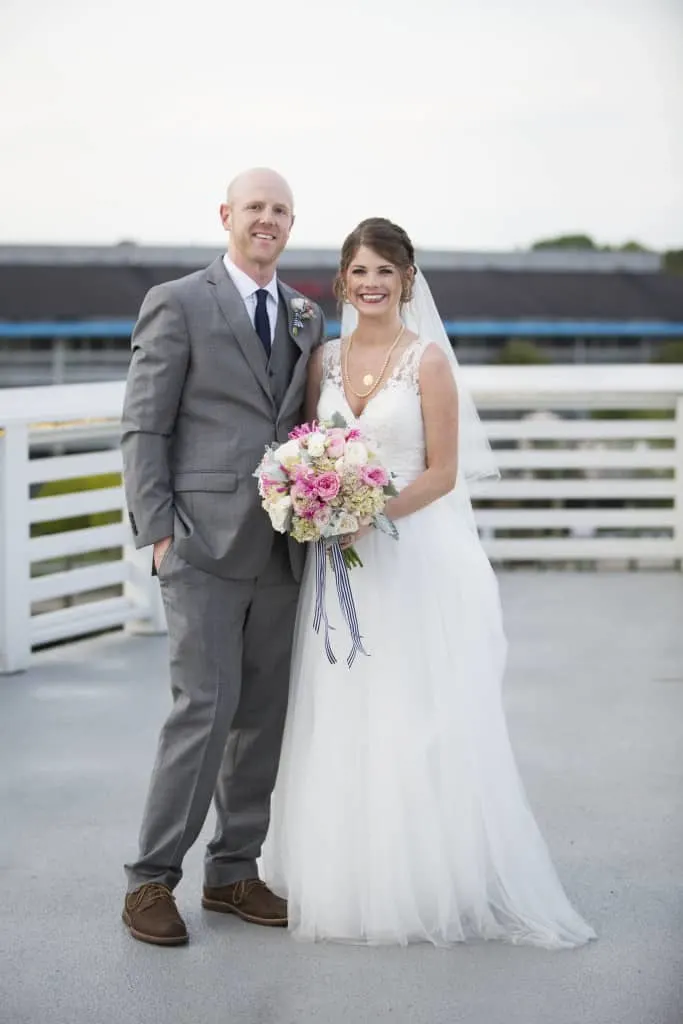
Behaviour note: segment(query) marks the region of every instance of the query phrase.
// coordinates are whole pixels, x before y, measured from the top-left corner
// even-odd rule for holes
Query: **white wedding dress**
[[[263,878],[289,901],[290,929],[296,937],[375,944],[429,941],[440,946],[475,937],[529,943],[549,948],[570,947],[584,943],[595,934],[568,903],[526,799],[510,745],[500,694],[506,651],[497,582],[477,535],[467,492],[457,493],[398,521],[399,541],[375,530],[356,545],[364,567],[351,570],[350,578],[367,655],[358,654],[350,670],[345,661],[351,643],[329,571],[326,598],[337,664],[327,662],[321,634],[314,633],[315,558],[309,557],[302,589],[293,658],[290,700],[279,776],[273,799],[271,826],[262,857]],[[337,412],[372,438],[383,463],[395,473],[401,489],[425,469],[425,448],[418,380],[419,361],[427,343],[417,340],[407,350],[393,374],[356,420],[346,399],[341,378],[339,340],[326,343],[318,419],[325,420]]]

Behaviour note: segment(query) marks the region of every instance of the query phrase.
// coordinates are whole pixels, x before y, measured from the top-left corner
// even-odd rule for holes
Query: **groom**
[[[206,854],[202,906],[259,924],[285,926],[287,905],[259,880],[256,863],[269,825],[270,799],[276,778],[288,693],[288,673],[304,547],[274,533],[260,505],[253,473],[267,444],[282,440],[301,419],[308,357],[325,336],[322,311],[277,279],[276,263],[288,240],[294,219],[292,191],[280,175],[264,168],[244,172],[232,182],[219,213],[228,236],[227,254],[204,270],[151,289],[144,300],[133,335],[122,428],[125,491],[136,547],[153,545],[153,567],[159,579],[168,624],[173,708],[163,727],[141,827],[138,859],[126,867],[129,883],[122,917],[134,938],[159,945],[185,944],[189,936],[173,898],[185,855],[202,828],[213,797],[218,826]]]

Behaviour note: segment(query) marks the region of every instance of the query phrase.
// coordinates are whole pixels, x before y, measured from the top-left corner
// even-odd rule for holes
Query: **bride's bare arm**
[[[323,359],[323,344],[317,346],[310,358],[307,370],[307,381],[304,405],[304,412],[305,422],[310,423],[316,418],[317,409],[320,393],[322,379]]]
[[[433,343],[425,351],[420,364],[419,375],[423,419],[425,435],[427,467],[424,472],[387,503],[386,512],[391,519],[397,519],[415,512],[448,493],[454,488],[457,476],[458,430],[458,396],[455,381],[446,355]]]

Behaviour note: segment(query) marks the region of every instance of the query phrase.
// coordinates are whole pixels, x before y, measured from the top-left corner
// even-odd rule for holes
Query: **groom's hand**
[[[170,536],[154,543],[153,554],[154,565],[157,572],[159,571],[159,567],[172,541],[172,537]]]

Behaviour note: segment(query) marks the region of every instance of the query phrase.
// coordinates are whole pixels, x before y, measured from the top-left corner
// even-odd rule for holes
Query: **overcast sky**
[[[365,215],[385,215],[402,222],[419,247],[501,249],[524,247],[540,236],[581,230],[614,245],[634,237],[656,248],[683,247],[683,0],[304,0],[167,0],[0,0],[0,242],[192,243],[223,244],[217,209],[229,177],[250,165],[270,164],[289,177],[296,194],[297,218],[291,244],[338,246],[347,232]]]

